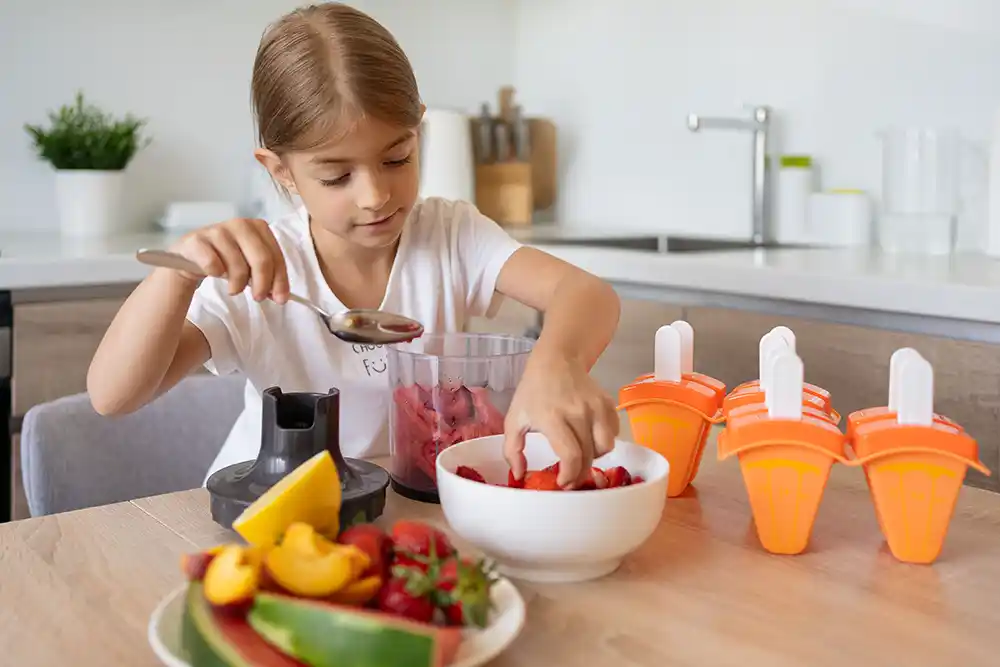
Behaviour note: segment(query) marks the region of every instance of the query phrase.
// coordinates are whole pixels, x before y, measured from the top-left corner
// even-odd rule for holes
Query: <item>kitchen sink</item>
[[[546,235],[525,240],[535,245],[559,245],[637,250],[661,253],[691,253],[763,248],[794,247],[786,244],[769,244],[759,245],[747,240],[721,239],[660,235],[607,235],[558,237]]]

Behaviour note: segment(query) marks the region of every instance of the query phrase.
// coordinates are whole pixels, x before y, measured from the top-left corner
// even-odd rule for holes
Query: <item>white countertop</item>
[[[850,249],[792,249],[742,250],[668,254],[589,247],[545,245],[542,249],[610,281],[679,290],[694,291],[945,318],[965,319],[989,324],[1000,323],[1000,261],[972,254],[947,257],[907,257]],[[90,241],[75,241],[44,233],[0,234],[0,289],[13,291],[37,288],[70,287],[139,282],[149,271],[134,259],[134,251],[143,247],[162,247],[170,243],[172,236],[154,233]]]

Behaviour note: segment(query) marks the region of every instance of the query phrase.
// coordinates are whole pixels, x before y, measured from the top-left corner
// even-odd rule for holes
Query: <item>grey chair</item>
[[[102,417],[94,411],[86,393],[68,396],[30,408],[24,418],[21,433],[21,464],[24,487],[31,516],[39,516],[200,487],[207,471],[243,407],[244,376],[217,377],[205,374],[187,377],[161,397],[132,414],[114,418]]]

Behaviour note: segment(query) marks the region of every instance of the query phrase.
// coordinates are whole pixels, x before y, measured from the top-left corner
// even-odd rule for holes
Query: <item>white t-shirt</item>
[[[334,386],[340,390],[341,448],[345,456],[358,458],[388,454],[389,391],[385,353],[382,347],[351,344],[332,336],[312,311],[298,304],[279,305],[271,301],[255,302],[249,290],[229,297],[226,281],[208,278],[200,284],[186,317],[205,334],[211,349],[211,359],[205,366],[218,375],[241,372],[246,376],[245,407],[205,477],[228,465],[256,458],[260,448],[262,391],[277,385],[284,392],[326,392]],[[500,301],[494,287],[500,270],[520,244],[470,203],[431,198],[417,202],[405,224],[381,308],[419,320],[429,334],[464,331],[471,317],[494,315]],[[291,291],[309,298],[331,313],[345,308],[323,279],[310,234],[307,215],[304,208],[269,225],[284,253]]]

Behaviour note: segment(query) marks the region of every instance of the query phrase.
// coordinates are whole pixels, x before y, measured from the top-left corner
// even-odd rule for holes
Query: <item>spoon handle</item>
[[[200,276],[205,276],[204,271],[194,262],[176,253],[170,251],[142,249],[137,252],[136,256],[139,261],[147,265],[183,271]],[[288,299],[310,308],[317,314],[325,319],[329,319],[330,315],[324,310],[308,299],[293,293],[288,295]]]
[[[201,276],[205,276],[204,271],[194,262],[178,254],[169,251],[159,250],[141,249],[136,254],[136,258],[142,263],[153,266],[183,271]]]

